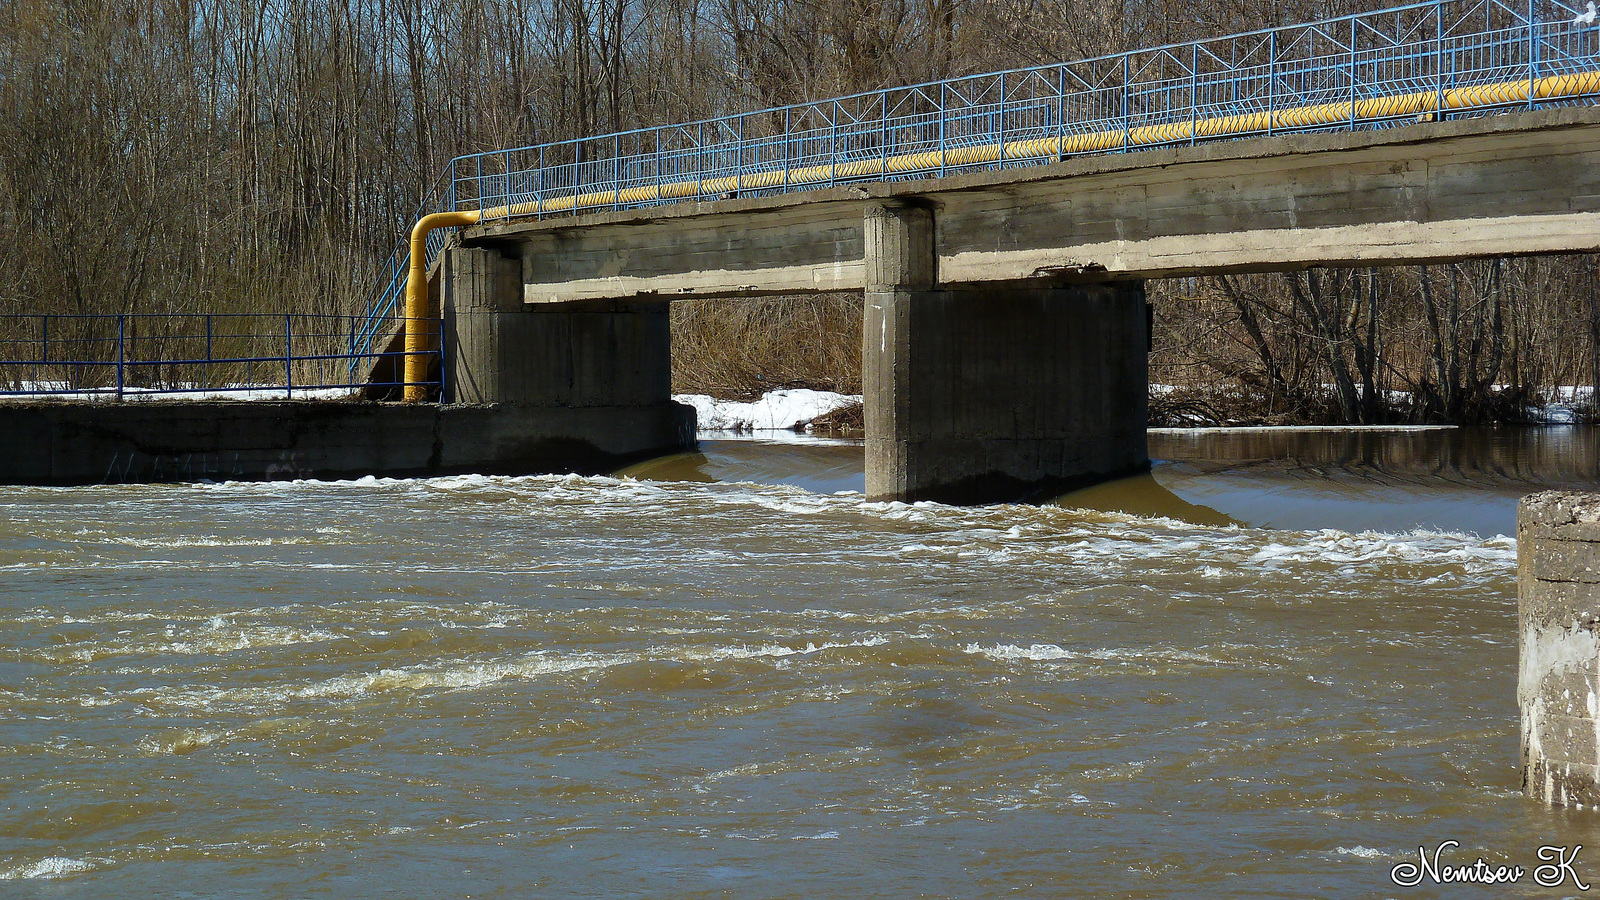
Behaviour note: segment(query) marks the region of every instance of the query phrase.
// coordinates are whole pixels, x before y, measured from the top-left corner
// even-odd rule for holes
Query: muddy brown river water
[[[4,489],[0,506],[0,896],[35,897],[1414,897],[1583,895],[1571,880],[1547,889],[1533,880],[1542,846],[1577,847],[1573,875],[1600,884],[1600,812],[1540,809],[1517,790],[1514,503],[1524,492],[1600,484],[1596,431],[1563,427],[1533,431],[1328,432],[1153,434],[1153,473],[1039,505],[973,508],[864,502],[858,444],[721,441],[608,478],[544,477]],[[1511,885],[1396,885],[1391,873],[1448,840],[1444,861],[1525,867]]]

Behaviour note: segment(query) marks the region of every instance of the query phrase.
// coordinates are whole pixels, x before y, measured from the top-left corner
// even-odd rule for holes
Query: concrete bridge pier
[[[1600,494],[1552,491],[1525,496],[1518,510],[1519,705],[1523,789],[1528,796],[1557,806],[1600,806]]]
[[[496,406],[507,433],[527,443],[529,460],[561,460],[559,468],[600,472],[633,460],[695,447],[695,411],[671,400],[670,333],[667,303],[613,300],[531,305],[524,302],[521,261],[493,247],[455,247],[444,250],[438,276],[444,319],[447,401],[453,404]]]
[[[1142,281],[1070,286],[993,283],[969,286],[938,286],[934,211],[916,206],[887,202],[867,208],[864,221],[866,298],[863,331],[867,495],[874,499],[976,503],[1033,500],[1148,468],[1146,433],[1148,322]]]

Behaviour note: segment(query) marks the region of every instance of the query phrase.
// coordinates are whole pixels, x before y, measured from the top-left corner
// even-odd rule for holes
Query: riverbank
[[[779,389],[766,392],[754,400],[721,399],[705,394],[676,394],[674,400],[695,407],[701,432],[732,432],[736,434],[780,431],[813,433],[842,437],[859,437],[863,428],[861,395],[809,389]],[[1316,428],[1338,430],[1369,428],[1393,429],[1450,427],[1449,423],[1421,423],[1407,420],[1409,397],[1391,396],[1388,414],[1372,425],[1350,425],[1333,415],[1318,417],[1265,415],[1248,407],[1249,398],[1227,392],[1198,390],[1158,384],[1151,386],[1149,424],[1152,429],[1190,430],[1224,428]],[[1554,388],[1522,407],[1521,417],[1503,423],[1534,426],[1590,424],[1597,421],[1593,390],[1587,386]]]

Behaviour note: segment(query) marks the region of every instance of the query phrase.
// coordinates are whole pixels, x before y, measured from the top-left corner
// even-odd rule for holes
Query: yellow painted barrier
[[[1421,115],[1446,111],[1488,107],[1528,101],[1530,90],[1537,101],[1600,93],[1600,70],[1472,87],[1420,92],[1359,100],[1294,107],[1274,111],[1209,118],[1142,127],[930,151],[902,155],[586,193],[470,211],[440,213],[423,217],[412,230],[406,301],[407,324],[428,317],[425,253],[426,235],[434,228],[467,225],[490,219],[502,219],[616,205],[655,202],[751,190],[830,183],[836,180],[1001,161],[1052,157],[1269,131],[1287,130],[1365,120]],[[425,341],[419,329],[406,328],[406,400],[425,400]]]

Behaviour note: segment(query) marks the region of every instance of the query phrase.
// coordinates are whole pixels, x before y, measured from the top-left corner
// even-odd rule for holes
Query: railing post
[[[621,190],[622,169],[620,147],[620,133],[614,139],[613,176],[613,211],[620,208],[621,200],[620,196]]]
[[[125,316],[119,314],[117,318],[118,335],[117,340],[116,396],[119,401],[122,399],[124,390],[125,344]]]
[[[509,208],[512,204],[512,175],[511,152],[508,148],[503,154],[504,176],[505,187],[504,188],[504,205],[508,207],[508,216],[509,214]]]
[[[481,154],[474,156],[475,166],[475,179],[474,192],[477,202],[477,206],[480,217],[484,209],[483,184],[483,169],[482,171],[483,158]]]
[[[940,160],[940,177],[945,176],[947,171],[947,110],[948,106],[947,95],[948,81],[941,81],[940,86],[938,133]]]
[[[446,211],[455,211],[457,203],[457,184],[456,158],[451,158],[448,168],[449,175],[446,193]],[[426,197],[423,204],[426,211]]]
[[[1356,87],[1357,69],[1356,65],[1357,27],[1357,18],[1353,16],[1349,19],[1350,26],[1349,33],[1350,44],[1348,57],[1349,75],[1349,93],[1350,101],[1348,121],[1350,130],[1354,132],[1356,125],[1356,110],[1358,99],[1358,93]]]
[[[212,316],[208,313],[205,317],[206,347],[205,363],[202,368],[202,380],[206,382],[205,387],[209,387],[209,364],[213,356],[213,339]],[[353,324],[355,319],[352,319],[351,341],[352,353],[355,342],[355,337]]]
[[[705,185],[704,157],[705,153],[704,130],[704,120],[697,124],[696,151],[696,183],[697,187],[696,200],[703,200],[705,195],[704,189]]]
[[[1006,159],[1005,128],[1006,84],[1006,73],[1002,71],[999,75],[999,98],[997,136],[1000,152],[999,162],[1001,167],[1004,167]]]
[[[285,314],[285,358],[286,380],[286,399],[292,398],[293,381],[292,376],[292,314]]]
[[[889,145],[889,119],[888,102],[889,94],[888,90],[882,90],[880,94],[881,116],[882,121],[880,138],[881,150],[880,175],[883,179],[887,179],[888,173]]]
[[[453,402],[451,394],[450,367],[445,364],[445,342],[443,338],[444,324],[442,318],[435,322],[436,331],[435,338],[436,353],[440,364],[439,368],[440,372],[440,387],[439,402],[443,404]]]
[[[784,111],[783,163],[784,168],[783,183],[783,193],[789,192],[791,173],[791,136],[792,130],[791,119],[792,107],[786,107]]]
[[[1065,94],[1065,76],[1066,68],[1064,64],[1058,67],[1057,142],[1057,159],[1065,159],[1065,123],[1066,117]]]
[[[1197,94],[1198,88],[1198,42],[1191,45],[1191,95],[1190,99],[1191,115],[1190,127],[1191,147],[1197,143],[1197,118],[1198,98]]]
[[[745,150],[745,116],[740,114],[737,120],[736,150],[735,183],[734,196],[740,196],[742,192],[742,178],[744,170]]]
[[[1444,53],[1443,30],[1443,7],[1442,0],[1436,0],[1434,7],[1434,13],[1436,21],[1436,101],[1433,121],[1440,122],[1444,121],[1446,113],[1445,106]]]
[[[1529,45],[1529,69],[1527,95],[1527,108],[1531,110],[1535,105],[1535,87],[1539,58],[1539,50],[1535,19],[1536,7],[1535,0],[1528,0],[1527,24]]]
[[[1122,115],[1124,122],[1124,132],[1122,149],[1125,151],[1129,148],[1131,140],[1130,71],[1130,61],[1129,54],[1124,53],[1122,57]]]
[[[836,99],[833,103],[833,111],[830,125],[829,180],[830,186],[837,183],[837,140],[839,109],[838,101]]]
[[[664,201],[661,189],[665,182],[662,170],[662,151],[661,128],[657,127],[654,133],[655,140],[654,161],[654,168],[656,188],[656,199],[657,203]]]
[[[536,203],[538,220],[542,220],[544,209],[544,190],[546,175],[546,147],[542,143],[539,148],[539,170],[535,188],[536,192]]]
[[[40,359],[41,365],[47,364],[49,360],[48,349],[48,330],[49,316],[44,314],[41,318],[41,352]]]
[[[1276,57],[1277,30],[1273,29],[1269,34],[1269,64],[1267,76],[1268,80],[1267,135],[1271,136],[1275,132],[1276,109],[1275,101],[1276,97],[1275,73]]]

